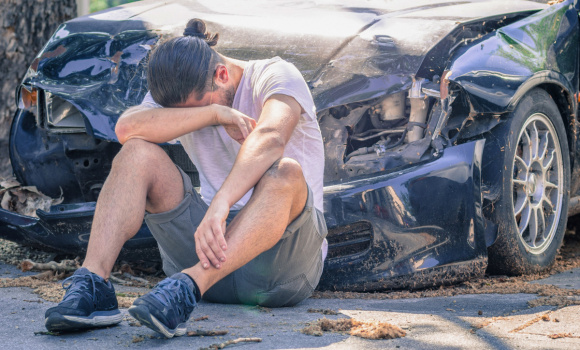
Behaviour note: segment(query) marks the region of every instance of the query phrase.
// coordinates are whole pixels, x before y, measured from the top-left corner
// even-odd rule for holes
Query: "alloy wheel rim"
[[[527,250],[534,254],[541,254],[549,247],[557,231],[562,204],[564,190],[563,175],[563,160],[560,146],[554,126],[545,114],[535,113],[526,121],[519,135],[513,164],[512,185],[512,195],[513,211],[520,238]]]

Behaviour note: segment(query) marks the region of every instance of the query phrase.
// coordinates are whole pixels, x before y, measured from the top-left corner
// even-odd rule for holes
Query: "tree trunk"
[[[12,172],[8,157],[8,137],[11,120],[16,109],[15,100],[15,90],[26,72],[29,65],[59,25],[65,21],[75,17],[77,12],[76,0],[0,0],[0,148],[0,178],[10,176]]]

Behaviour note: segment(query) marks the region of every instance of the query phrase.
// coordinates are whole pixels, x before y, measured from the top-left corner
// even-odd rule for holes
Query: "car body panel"
[[[447,69],[452,73],[448,80],[457,86],[464,92],[470,108],[470,115],[475,116],[471,128],[475,128],[482,124],[491,125],[486,117],[495,116],[501,118],[507,117],[526,93],[535,87],[541,86],[553,92],[554,99],[559,99],[558,103],[565,125],[572,125],[568,130],[568,141],[573,175],[580,173],[579,155],[580,140],[577,136],[577,119],[579,80],[579,50],[576,44],[580,41],[579,33],[578,2],[566,1],[552,6],[544,11],[539,12],[519,21],[505,26],[492,33],[457,50],[451,59]],[[571,176],[571,194],[580,195],[580,176]],[[468,127],[463,131],[469,133]]]
[[[554,82],[568,91],[574,91],[578,85],[578,66],[577,61],[578,47],[570,43],[578,40],[578,12],[568,4],[561,3],[512,24],[503,27],[485,37],[457,50],[448,68],[452,73],[449,80],[458,84],[467,92],[474,111],[478,113],[504,113],[513,109],[521,97],[534,86],[547,82]],[[575,103],[572,98],[569,103]]]
[[[372,222],[372,242],[367,250],[345,258],[327,259],[320,288],[358,291],[394,288],[390,279],[397,276],[408,275],[427,269],[473,260],[485,260],[486,249],[481,218],[481,196],[480,191],[481,157],[483,152],[484,140],[479,140],[445,149],[444,154],[432,162],[393,173],[353,180],[325,188],[325,218],[331,233],[333,227],[350,225],[363,221]],[[419,287],[419,282],[410,278],[406,284],[401,280],[396,287]],[[330,234],[329,241],[331,250],[333,241]],[[423,281],[426,285],[437,281]],[[482,271],[473,270],[472,275]]]

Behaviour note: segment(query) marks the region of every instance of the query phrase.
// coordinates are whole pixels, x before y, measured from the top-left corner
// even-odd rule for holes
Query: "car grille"
[[[372,227],[370,223],[365,221],[361,221],[350,225],[329,229],[327,236],[328,243],[329,243],[327,259],[333,259],[346,257],[362,253],[370,249],[373,240]]]
[[[195,166],[191,161],[189,157],[185,151],[182,145],[176,144],[177,145],[166,144],[161,145],[163,150],[167,153],[171,160],[185,172],[190,178],[194,187],[200,187],[199,175]]]

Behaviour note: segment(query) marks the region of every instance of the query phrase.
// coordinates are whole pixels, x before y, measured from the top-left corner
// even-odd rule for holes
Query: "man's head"
[[[205,23],[199,19],[193,19],[188,22],[184,32],[184,36],[173,38],[159,45],[151,54],[148,65],[147,74],[148,86],[154,100],[165,107],[193,107],[206,105],[214,103],[230,106],[232,105],[235,89],[230,80],[229,73],[222,58],[212,47],[216,45],[219,38],[218,34],[212,35],[206,32]]]

